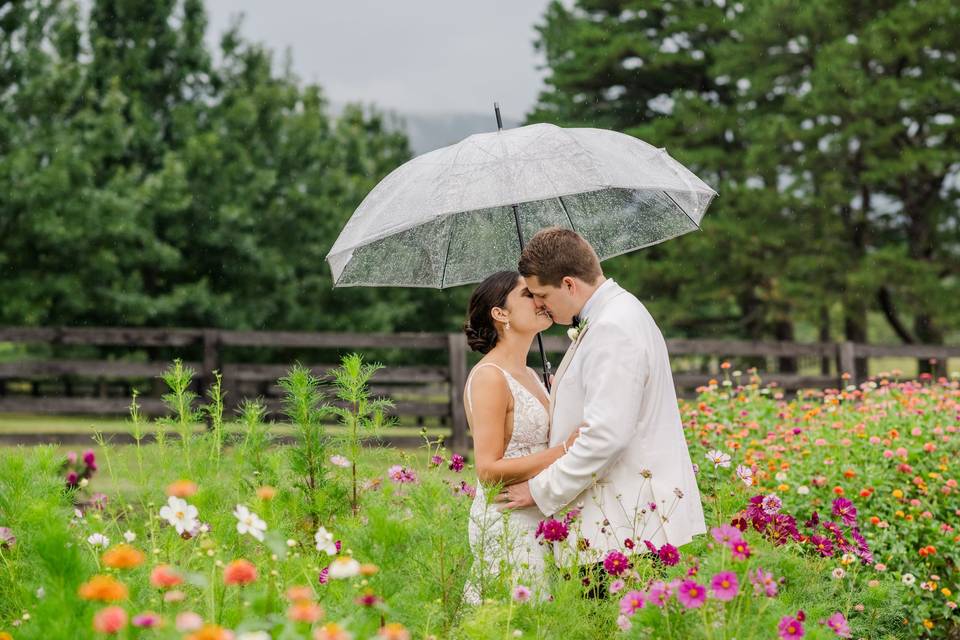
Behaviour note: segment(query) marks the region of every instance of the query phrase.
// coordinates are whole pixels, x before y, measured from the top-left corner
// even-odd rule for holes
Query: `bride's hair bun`
[[[508,295],[515,287],[520,276],[518,272],[512,271],[503,271],[491,275],[478,285],[471,297],[468,309],[467,319],[463,327],[470,349],[485,354],[496,346],[499,339],[499,333],[491,314],[491,310],[496,307],[505,307]]]

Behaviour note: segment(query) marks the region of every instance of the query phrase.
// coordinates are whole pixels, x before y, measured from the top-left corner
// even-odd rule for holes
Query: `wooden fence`
[[[384,358],[385,367],[372,380],[372,393],[394,399],[396,416],[420,424],[431,422],[450,428],[450,446],[461,451],[469,446],[462,396],[469,364],[467,342],[462,334],[399,333],[393,334],[321,333],[270,331],[233,331],[208,329],[76,328],[0,328],[0,343],[43,345],[51,354],[79,347],[94,351],[98,357],[23,359],[0,363],[0,413],[114,415],[128,412],[131,388],[148,388],[139,400],[144,413],[155,416],[163,412],[158,376],[175,356],[199,373],[195,390],[202,394],[211,384],[213,371],[222,373],[222,384],[232,404],[244,397],[262,396],[271,410],[277,410],[281,396],[275,382],[287,372],[290,363],[271,364],[235,361],[228,353],[289,349],[301,353],[317,350],[330,354],[369,350],[392,353],[415,351],[432,352],[433,365],[395,364]],[[685,394],[717,374],[716,366],[723,358],[758,366],[764,379],[787,390],[834,387],[859,381],[841,382],[840,373],[854,371],[857,360],[889,356],[941,360],[960,357],[960,346],[914,345],[871,345],[848,343],[800,343],[678,339],[667,342],[675,366],[693,363],[696,371],[676,370],[674,378],[680,394]],[[816,361],[815,375],[777,372],[779,362]],[[556,365],[569,342],[565,337],[546,337],[545,347]],[[323,378],[337,363],[329,361],[308,366]],[[109,349],[111,359],[105,359],[100,349]]]

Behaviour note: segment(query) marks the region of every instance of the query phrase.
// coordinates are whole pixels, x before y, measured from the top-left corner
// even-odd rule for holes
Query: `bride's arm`
[[[505,421],[509,406],[511,395],[503,376],[493,368],[486,368],[475,373],[472,382],[472,418],[471,423],[474,445],[475,463],[478,479],[485,484],[513,484],[532,478],[566,453],[562,444],[527,456],[507,459],[503,458],[505,447]],[[576,432],[566,444],[568,448],[576,437]]]

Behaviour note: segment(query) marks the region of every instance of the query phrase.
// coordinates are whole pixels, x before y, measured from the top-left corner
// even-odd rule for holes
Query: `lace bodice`
[[[504,375],[514,400],[513,425],[511,437],[505,449],[503,458],[513,458],[528,455],[547,448],[549,439],[549,414],[539,399],[504,369],[492,363],[482,363],[474,368],[467,380],[466,389],[466,396],[469,409],[473,413],[472,380],[475,372],[486,365],[496,368]],[[546,396],[548,393],[540,380],[531,374]]]

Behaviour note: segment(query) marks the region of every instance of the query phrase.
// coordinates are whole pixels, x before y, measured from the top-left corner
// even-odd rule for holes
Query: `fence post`
[[[219,330],[213,329],[204,329],[202,334],[203,352],[202,364],[203,370],[200,376],[200,388],[199,392],[202,399],[206,392],[212,388],[215,380],[213,373],[215,371],[220,371],[222,367],[220,360],[220,334]],[[208,418],[208,428],[213,428]]]
[[[463,404],[463,395],[467,374],[467,345],[466,336],[462,333],[449,333],[448,338],[448,351],[450,394],[450,413],[452,420],[452,429],[451,450],[462,454],[466,453],[468,446],[467,434],[468,430],[465,412]]]
[[[846,386],[842,377],[845,372],[850,375],[850,383],[855,385],[859,384],[856,368],[856,364],[855,343],[846,341],[838,344],[838,377],[840,378],[838,388],[842,389]]]

